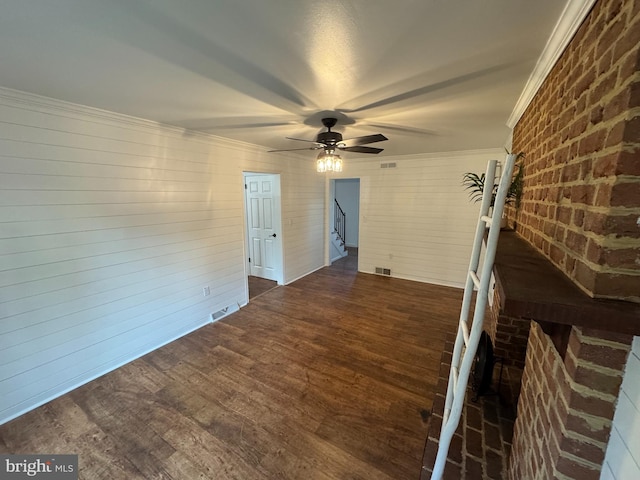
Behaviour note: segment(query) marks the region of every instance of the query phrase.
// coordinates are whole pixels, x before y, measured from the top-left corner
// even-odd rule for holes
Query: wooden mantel
[[[514,231],[501,231],[494,266],[494,272],[502,301],[501,309],[506,315],[534,320],[542,325],[545,331],[553,330],[554,325],[572,325],[640,336],[640,304],[632,302],[591,298],[570,281],[562,272]]]

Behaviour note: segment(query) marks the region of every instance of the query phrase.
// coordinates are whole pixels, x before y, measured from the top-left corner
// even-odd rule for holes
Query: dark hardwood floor
[[[348,255],[340,259],[333,262],[331,266],[334,270],[348,271],[352,272],[356,272],[358,269],[358,247],[346,247],[347,252],[348,250]]]
[[[263,278],[252,276],[248,276],[249,298],[250,300],[263,294],[278,286],[276,281],[268,280]]]
[[[461,290],[365,274],[346,269],[338,262],[287,286],[280,286],[257,297],[240,311],[161,348],[0,427],[0,453],[78,453],[81,479],[358,479],[419,479],[424,445],[445,336],[454,333],[462,294]]]

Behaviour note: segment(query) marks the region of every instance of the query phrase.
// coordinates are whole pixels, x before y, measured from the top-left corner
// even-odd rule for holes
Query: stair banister
[[[344,245],[346,245],[346,215],[340,205],[338,201],[334,197],[334,230],[337,234]]]

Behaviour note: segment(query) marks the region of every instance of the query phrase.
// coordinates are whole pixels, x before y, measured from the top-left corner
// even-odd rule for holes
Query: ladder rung
[[[480,289],[480,280],[475,271],[469,271],[469,274],[476,288]]]
[[[453,383],[453,390],[455,393],[456,384],[457,386],[458,376],[458,371],[457,367],[451,366],[452,379]]]
[[[492,218],[488,216],[481,216],[481,220],[488,226],[491,226],[492,224]]]
[[[460,323],[460,328],[461,326],[464,341],[465,347],[468,346],[469,342],[469,331],[467,323],[463,321],[463,322]]]
[[[451,413],[451,409],[449,409],[445,407],[443,414],[443,418],[442,425],[446,425],[448,421],[450,413]]]

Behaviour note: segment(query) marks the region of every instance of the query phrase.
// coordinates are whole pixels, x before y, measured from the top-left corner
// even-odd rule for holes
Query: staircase
[[[331,235],[331,262],[333,262],[348,255],[348,252],[343,241],[337,232],[333,231]]]
[[[348,252],[345,245],[346,233],[346,216],[338,201],[334,198],[334,229],[331,235],[331,262],[335,261],[348,255]]]

